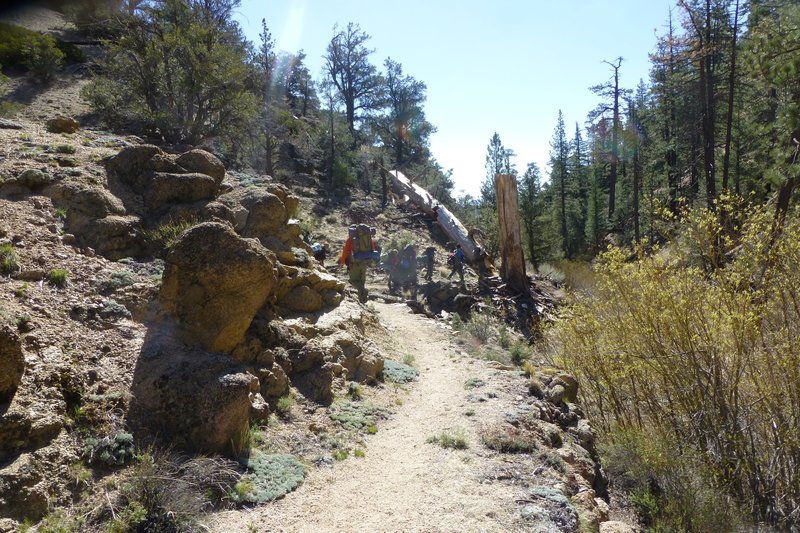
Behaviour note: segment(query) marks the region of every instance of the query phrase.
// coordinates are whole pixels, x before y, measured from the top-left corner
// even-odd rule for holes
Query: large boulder
[[[61,181],[53,184],[45,190],[44,194],[52,198],[54,205],[65,208],[70,219],[76,217],[80,218],[84,217],[94,219],[101,218],[111,215],[123,215],[126,211],[123,202],[106,188],[72,181]]]
[[[285,206],[278,196],[262,191],[252,191],[243,198],[241,203],[248,211],[248,217],[242,232],[242,236],[258,238],[273,233],[277,231],[287,224],[289,217]]]
[[[145,172],[157,170],[152,162],[153,158],[157,156],[162,158],[167,155],[158,147],[153,145],[137,145],[124,148],[118,153],[105,160],[106,169],[108,173],[118,178],[124,183],[130,185],[134,185],[139,176]]]
[[[307,285],[299,285],[292,289],[276,302],[278,305],[292,311],[298,312],[313,313],[319,311],[323,305],[323,297],[317,292]]]
[[[148,173],[146,179],[148,183],[143,196],[145,203],[150,210],[158,210],[172,203],[190,203],[202,200],[209,200],[214,198],[217,188],[217,184],[211,176],[199,173],[192,173],[184,174],[161,172]]]
[[[128,216],[109,216],[93,221],[90,232],[82,232],[82,240],[103,256],[112,260],[118,260],[125,257],[133,257],[138,255],[142,248],[142,242],[139,236],[142,230],[140,218],[133,215]]]
[[[25,361],[19,336],[9,325],[0,327],[0,405],[9,403],[13,397],[21,381],[25,368]]]
[[[230,352],[241,342],[256,312],[267,302],[276,284],[274,256],[255,240],[240,238],[229,226],[209,221],[189,229],[174,243],[167,255],[160,298],[163,311],[175,319],[177,326],[177,334],[184,342],[212,351]]]
[[[251,397],[260,391],[257,378],[235,364],[226,356],[191,348],[147,346],[143,351],[134,374],[132,389],[131,422],[135,434],[149,435],[163,439],[185,450],[215,453],[230,453],[232,445],[240,439],[248,427],[251,411]]]
[[[174,161],[179,165],[188,171],[194,173],[201,173],[212,177],[218,186],[221,184],[225,176],[225,168],[223,164],[217,157],[206,151],[199,149],[193,149],[182,154]]]

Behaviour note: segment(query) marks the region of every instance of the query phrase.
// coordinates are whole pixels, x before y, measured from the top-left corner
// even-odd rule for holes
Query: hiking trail
[[[377,433],[366,438],[365,458],[351,457],[330,467],[311,468],[303,484],[281,500],[247,509],[221,512],[214,516],[210,525],[214,532],[269,531],[292,532],[456,531],[465,532],[517,530],[514,501],[520,495],[513,485],[489,482],[486,473],[501,459],[481,445],[478,433],[487,402],[470,401],[470,391],[465,389],[465,381],[476,377],[489,382],[493,376],[510,373],[500,371],[489,362],[469,357],[451,342],[452,332],[436,322],[411,313],[405,304],[384,304],[375,302],[375,309],[390,338],[376,340],[384,351],[413,355],[420,374],[416,381],[410,384],[401,404],[389,419],[381,422]],[[469,444],[467,450],[450,450],[425,440],[455,427],[465,430]],[[466,411],[474,411],[475,416],[465,416]]]

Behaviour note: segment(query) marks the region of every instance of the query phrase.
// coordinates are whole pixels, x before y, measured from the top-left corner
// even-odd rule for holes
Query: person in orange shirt
[[[370,262],[374,260],[374,254],[376,249],[374,241],[372,237],[376,231],[372,228],[361,224],[355,228],[351,228],[341,254],[338,261],[339,265],[347,265],[350,283],[357,289],[360,303],[365,303],[368,298],[368,292],[365,285],[367,269]]]

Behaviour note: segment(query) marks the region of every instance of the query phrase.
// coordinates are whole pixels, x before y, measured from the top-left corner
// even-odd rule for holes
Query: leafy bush
[[[493,336],[496,330],[496,325],[497,321],[493,315],[491,308],[487,306],[482,310],[471,314],[469,319],[465,324],[465,330],[482,343],[488,342]]]
[[[256,451],[245,463],[248,471],[237,484],[232,498],[239,503],[263,503],[275,500],[282,497],[293,490],[303,482],[305,474],[305,469],[295,456],[286,454],[266,454]]]
[[[84,54],[74,45],[56,40],[51,36],[6,23],[0,23],[0,63],[6,67],[27,71],[39,82],[45,83],[51,80],[55,74],[65,62],[81,62],[85,60]]]
[[[292,408],[295,404],[294,397],[289,394],[279,397],[276,402],[275,407],[275,411],[278,416],[282,418],[285,418],[289,416]]]
[[[585,408],[607,439],[614,438],[617,427],[636,428],[658,436],[673,456],[696,456],[696,469],[710,473],[691,480],[711,492],[721,490],[752,510],[756,519],[781,524],[796,522],[795,511],[800,505],[800,433],[793,429],[800,425],[800,277],[796,274],[800,258],[800,220],[796,211],[788,214],[782,228],[766,208],[735,208],[721,204],[716,209],[722,213],[742,213],[739,219],[720,223],[716,213],[705,210],[692,211],[682,223],[684,249],[673,255],[662,250],[630,262],[630,253],[614,248],[599,259],[595,292],[580,297],[568,317],[557,326],[553,339],[559,365],[579,378]]]
[[[113,292],[121,288],[132,285],[134,283],[134,279],[132,273],[126,270],[119,270],[111,273],[108,279],[102,281],[98,284],[98,288],[101,292],[106,293]]]
[[[7,275],[14,273],[19,269],[19,258],[13,245],[9,243],[0,244],[0,273]]]
[[[406,383],[414,380],[418,376],[418,371],[414,368],[406,364],[395,361],[385,358],[384,363],[383,376],[385,380],[396,383]]]

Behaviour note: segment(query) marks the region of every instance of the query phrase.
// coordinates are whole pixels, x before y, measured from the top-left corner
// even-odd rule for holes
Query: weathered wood
[[[458,219],[447,208],[434,198],[423,188],[411,182],[404,174],[397,170],[391,170],[389,174],[396,190],[406,196],[426,214],[435,218],[446,235],[456,244],[460,244],[467,259],[472,263],[477,257],[476,243],[470,238],[467,230]]]
[[[519,215],[517,186],[515,176],[508,174],[497,174],[495,178],[496,198],[500,232],[501,254],[501,266],[500,270],[501,276],[514,291],[524,295],[530,295],[530,283],[526,274],[524,257],[522,248]]]

